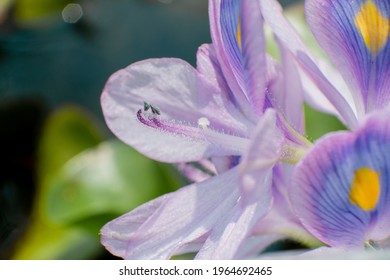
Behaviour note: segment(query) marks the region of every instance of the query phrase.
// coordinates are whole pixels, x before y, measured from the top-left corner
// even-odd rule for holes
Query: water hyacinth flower
[[[309,90],[306,100],[316,108],[334,112],[350,129],[356,128],[367,113],[386,107],[389,102],[389,96],[390,82],[388,78],[390,69],[389,58],[390,50],[389,37],[390,29],[389,25],[390,5],[389,1],[375,0],[359,0],[355,1],[329,0],[305,0],[305,12],[308,24],[318,42],[335,66],[331,73],[324,71],[318,66],[317,59],[312,56],[294,29],[281,14],[281,8],[275,0],[260,1],[265,20],[270,26],[273,31],[289,50],[293,53],[296,60],[307,75],[315,85],[324,95],[330,104],[315,102],[319,95],[311,96]],[[327,107],[322,105],[332,105],[332,110]],[[316,90],[311,90],[312,94]]]
[[[335,1],[328,1],[308,0],[306,4],[307,21],[319,43],[328,55],[346,82],[354,102],[355,111],[359,119],[370,112],[386,107],[390,100],[390,66],[389,62],[390,50],[389,36],[390,32],[390,2],[381,0]]]
[[[352,249],[368,247],[377,248],[388,248],[390,235],[389,220],[389,174],[390,169],[388,156],[390,149],[389,129],[390,63],[390,2],[371,0],[348,1],[306,0],[306,13],[309,25],[320,44],[332,60],[347,84],[353,101],[348,103],[356,114],[357,124],[349,126],[355,131],[329,134],[318,141],[297,166],[294,176],[294,182],[290,197],[296,213],[305,227],[316,237],[325,243],[335,248]]]
[[[331,247],[352,250],[367,247],[376,249],[381,248],[388,248],[390,235],[390,134],[389,111],[375,113],[367,118],[360,128],[353,132],[341,132],[329,134],[317,142],[315,146],[298,164],[295,171],[293,187],[290,194],[291,200],[297,215],[305,227],[317,238]]]
[[[196,69],[178,59],[151,59],[136,63],[112,75],[106,85],[101,98],[104,116],[109,127],[119,138],[151,158],[167,162],[178,163],[211,161],[218,174],[209,178],[195,175],[195,183],[151,201],[105,225],[101,231],[103,245],[113,254],[128,259],[161,259],[185,252],[198,252],[197,258],[217,258],[221,259],[243,257],[247,252],[248,245],[259,250],[280,236],[265,239],[249,238],[260,219],[267,214],[272,205],[275,168],[278,162],[295,160],[309,145],[304,137],[299,134],[303,132],[302,100],[300,80],[290,53],[281,48],[282,64],[278,65],[265,52],[265,46],[260,2],[251,0],[210,0],[209,7],[212,43],[199,48]]]

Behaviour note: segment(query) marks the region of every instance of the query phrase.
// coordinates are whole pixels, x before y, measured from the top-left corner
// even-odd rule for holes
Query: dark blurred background
[[[111,258],[99,244],[98,230],[107,221],[156,196],[179,187],[183,182],[169,166],[151,162],[112,138],[103,121],[99,98],[107,78],[114,72],[136,61],[154,57],[178,57],[195,65],[196,50],[201,44],[210,42],[207,8],[207,0],[82,0],[78,1],[56,0],[2,0],[0,4],[0,219],[0,259],[60,259]],[[157,174],[146,180],[147,190],[137,188],[141,179],[138,175]],[[285,6],[299,1],[285,0],[280,2]]]

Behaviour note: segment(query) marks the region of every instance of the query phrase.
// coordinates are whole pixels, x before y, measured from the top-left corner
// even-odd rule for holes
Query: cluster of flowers
[[[106,224],[101,231],[103,245],[113,254],[128,259],[164,259],[187,252],[196,252],[196,259],[219,259],[250,258],[256,256],[271,244],[286,238],[300,241],[311,247],[348,250],[385,249],[390,239],[390,52],[390,0],[305,0],[305,12],[309,27],[333,64],[325,67],[312,55],[285,16],[277,0],[209,0],[209,13],[212,44],[204,44],[198,49],[196,69],[181,60],[172,58],[150,59],[133,64],[113,74],[106,85],[101,98],[104,115],[109,128],[122,140],[144,154],[156,160],[177,164],[194,183],[153,200]],[[349,130],[326,134],[313,144],[305,138],[303,111],[304,101],[319,110],[336,115]],[[266,53],[264,29],[265,24],[271,29],[279,46],[280,60],[276,60]]]

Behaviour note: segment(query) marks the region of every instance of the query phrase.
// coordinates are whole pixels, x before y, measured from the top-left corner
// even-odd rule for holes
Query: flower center
[[[352,182],[349,196],[349,200],[351,204],[359,206],[362,210],[369,211],[375,209],[378,203],[380,195],[380,182],[379,173],[367,167],[363,167],[355,171],[354,177]]]

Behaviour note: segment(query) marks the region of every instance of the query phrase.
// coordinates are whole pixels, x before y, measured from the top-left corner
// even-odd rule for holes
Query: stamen
[[[161,113],[160,109],[158,107],[154,106],[150,105],[152,106],[150,106],[153,114],[155,114],[160,115]]]
[[[211,124],[208,118],[204,117],[199,118],[197,122],[198,126],[190,123],[186,124],[178,123],[174,121],[168,121],[161,118],[155,114],[147,114],[140,109],[137,113],[137,118],[143,125],[179,136],[186,137],[196,141],[207,141],[218,149],[229,155],[235,155],[239,156],[243,154],[249,144],[249,139],[224,133],[224,132],[214,130],[209,128],[210,124]],[[151,108],[153,112],[153,106],[151,104]]]
[[[161,113],[160,109],[158,107],[151,104],[145,101],[144,102],[144,110],[145,112],[149,110],[150,108],[153,114],[155,114],[160,115]]]
[[[199,129],[188,125],[188,126],[162,120],[157,118],[155,114],[149,115],[145,118],[143,114],[141,108],[137,113],[137,119],[143,124],[149,127],[157,129],[174,134],[192,138],[194,140],[204,141],[204,137],[199,131]]]
[[[151,106],[148,102],[144,101],[144,111],[148,111]]]

